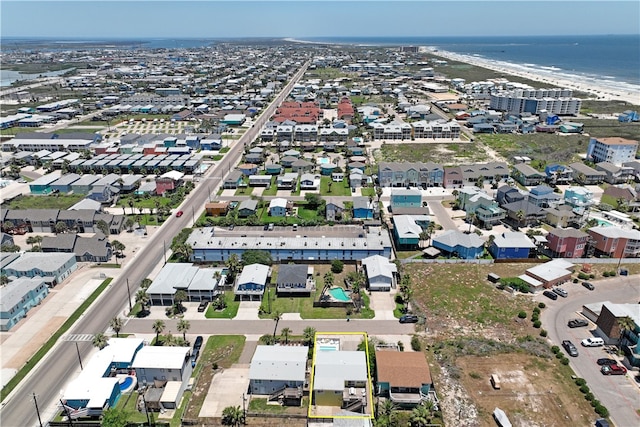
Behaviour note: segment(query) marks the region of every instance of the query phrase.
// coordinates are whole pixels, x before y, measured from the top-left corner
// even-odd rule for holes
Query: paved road
[[[428,206],[432,214],[436,216],[438,220],[438,223],[442,226],[444,230],[459,230],[455,223],[450,217],[447,211],[442,205],[441,201],[429,201]]]
[[[345,320],[310,319],[306,320],[280,320],[277,325],[278,331],[285,327],[290,328],[294,334],[301,334],[306,327],[313,327],[319,332],[365,332],[375,335],[409,335],[415,333],[414,324],[401,324],[396,320],[370,320],[352,319],[348,322]],[[270,319],[256,320],[208,319],[206,320],[190,320],[189,334],[223,335],[228,334],[245,334],[249,332],[254,335],[272,334],[276,325],[274,321]],[[122,331],[123,333],[154,334],[152,326],[156,319],[129,319]],[[164,319],[167,330],[177,331],[177,320]]]
[[[640,279],[638,275],[596,281],[592,281],[596,287],[596,291],[589,291],[579,284],[566,284],[562,286],[569,294],[568,298],[559,298],[553,301],[541,295],[537,299],[544,301],[548,308],[542,311],[541,318],[543,325],[548,331],[548,338],[556,345],[561,346],[562,340],[569,339],[578,347],[579,357],[569,357],[571,366],[578,377],[585,378],[592,392],[610,412],[611,418],[617,426],[635,426],[640,425],[640,417],[636,412],[640,407],[640,389],[634,384],[632,379],[625,376],[605,376],[600,373],[596,360],[608,356],[602,347],[592,348],[585,348],[580,345],[580,341],[592,335],[590,331],[596,328],[592,323],[588,328],[580,328],[570,329],[567,325],[568,320],[572,318],[581,318],[580,312],[583,305],[605,301],[620,303],[637,302],[640,297]]]
[[[147,245],[141,249],[135,262],[128,264],[118,279],[114,280],[99,300],[99,304],[94,304],[69,331],[70,334],[93,334],[105,331],[110,320],[117,315],[128,303],[126,280],[130,282],[132,296],[142,279],[148,276],[155,266],[163,260],[164,249],[169,247],[172,239],[180,230],[191,225],[193,212],[200,212],[208,199],[210,191],[207,185],[198,185],[179,209],[184,211],[185,215],[179,218],[174,216],[166,221],[162,226],[150,239]],[[58,399],[66,381],[71,378],[78,365],[78,356],[76,352],[76,342],[59,341],[46,357],[14,391],[3,403],[0,413],[1,426],[6,427],[20,427],[37,425],[38,421],[34,408],[32,392],[38,396],[39,407],[47,407]],[[217,185],[227,171],[240,160],[245,145],[253,141],[257,135],[261,126],[266,122],[302,75],[308,66],[308,61],[299,70],[252,127],[231,148],[218,165],[210,169],[204,177]],[[91,342],[77,342],[81,357],[86,358],[92,348]]]

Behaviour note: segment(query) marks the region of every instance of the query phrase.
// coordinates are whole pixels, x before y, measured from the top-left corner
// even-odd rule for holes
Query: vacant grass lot
[[[527,156],[533,159],[542,160],[549,162],[571,162],[580,160],[579,153],[586,153],[589,137],[581,135],[532,134],[523,135],[509,134],[477,134],[477,140],[493,149],[505,159],[510,159],[514,156]]]
[[[213,306],[209,303],[205,316],[207,318],[222,318],[229,319],[234,318],[237,314],[239,308],[240,302],[235,300],[235,296],[232,290],[228,290],[230,291],[225,291],[224,297],[227,305],[224,310],[215,310]]]
[[[65,210],[86,197],[82,195],[49,194],[51,195],[36,196],[38,195],[28,196],[20,195],[11,200],[6,203],[2,204],[2,209],[63,209]]]
[[[323,196],[351,196],[351,191],[349,186],[348,179],[346,179],[341,182],[333,182],[330,176],[321,176],[320,194]],[[331,186],[329,187],[330,182]]]
[[[380,150],[375,153],[376,161],[400,162],[404,161],[411,162],[423,162],[430,161],[446,165],[451,165],[464,163],[485,162],[489,160],[489,157],[484,150],[478,149],[478,145],[473,143],[427,144],[408,143],[404,144],[386,144],[382,145]]]

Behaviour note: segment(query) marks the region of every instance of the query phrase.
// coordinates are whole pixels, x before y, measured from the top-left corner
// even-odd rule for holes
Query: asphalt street
[[[230,150],[217,165],[209,169],[203,178],[211,181],[206,185],[198,185],[178,209],[186,213],[180,219],[174,216],[167,220],[140,251],[135,261],[127,265],[118,279],[114,280],[100,298],[78,321],[70,330],[68,334],[93,334],[103,332],[107,329],[110,320],[119,314],[128,303],[127,279],[133,296],[142,279],[146,278],[157,264],[161,262],[174,237],[184,228],[191,225],[195,212],[200,213],[209,197],[211,185],[217,185],[223,177],[241,158],[245,145],[253,141],[260,129],[290,92],[293,86],[301,77],[308,66],[308,61],[299,70],[249,130],[232,146]],[[59,341],[49,353],[30,373],[14,391],[3,402],[0,411],[0,424],[4,427],[21,427],[38,425],[32,394],[36,394],[39,407],[47,407],[59,399],[66,382],[72,377],[79,364],[78,358],[86,358],[93,347],[90,342]]]
[[[548,337],[554,345],[561,346],[562,340],[570,339],[579,351],[579,357],[569,357],[571,366],[577,376],[585,379],[592,392],[610,412],[610,416],[616,426],[640,426],[640,415],[636,412],[640,407],[640,389],[633,379],[626,376],[603,376],[595,360],[609,356],[601,347],[587,348],[580,345],[582,339],[593,336],[592,331],[596,327],[591,322],[588,327],[570,329],[567,325],[568,320],[583,317],[580,313],[583,305],[608,301],[616,303],[637,303],[640,298],[640,279],[638,275],[596,281],[591,280],[597,290],[589,291],[580,284],[568,283],[562,286],[569,294],[567,298],[559,298],[553,301],[541,295],[536,298],[548,306],[540,313],[543,326],[548,332]]]

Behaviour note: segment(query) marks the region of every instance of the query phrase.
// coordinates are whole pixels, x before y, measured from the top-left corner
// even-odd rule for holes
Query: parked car
[[[583,319],[570,319],[568,323],[568,327],[571,328],[583,327],[588,326],[589,322]]]
[[[617,363],[617,361],[613,359],[607,358],[600,358],[597,360],[597,364],[602,366],[603,365],[616,365]]]
[[[603,346],[604,342],[602,338],[596,337],[588,337],[590,338],[583,339],[581,342],[582,346],[589,347],[594,347]]]
[[[179,211],[176,213],[176,217],[181,217],[183,215],[183,211]]]
[[[267,225],[266,223],[263,228],[264,231],[267,231],[269,227],[268,223]]]
[[[418,316],[409,314],[408,314],[400,317],[399,320],[400,323],[417,323],[418,321]]]
[[[557,300],[558,296],[556,293],[549,290],[547,290],[543,292],[543,295],[553,300]]]
[[[573,343],[569,340],[562,340],[562,345],[569,355],[573,357],[578,357],[579,354],[577,349]]]
[[[273,231],[274,229],[274,224],[272,223],[271,222],[268,226],[268,231]]]
[[[553,292],[554,292],[559,295],[565,298],[569,295],[568,294],[564,289],[559,287],[555,287],[554,289],[553,287]]]
[[[582,282],[582,286],[583,286],[588,289],[592,291],[595,289],[594,285],[592,283],[588,282]]]
[[[615,364],[616,365],[603,365],[601,368],[601,373],[605,375],[624,375],[627,373],[627,369],[623,366]]]
[[[199,312],[203,312],[206,310],[209,303],[209,301],[207,300],[202,300],[198,306],[197,311]]]

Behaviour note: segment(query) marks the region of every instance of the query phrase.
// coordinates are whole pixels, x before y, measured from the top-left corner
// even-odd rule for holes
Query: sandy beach
[[[426,48],[431,54],[450,60],[462,62],[496,71],[502,73],[545,83],[545,87],[553,87],[568,88],[592,94],[603,100],[620,100],[636,105],[640,105],[640,87],[612,81],[601,82],[595,79],[562,73],[551,67],[547,69],[532,68],[525,65],[512,64],[469,55],[463,55],[441,50],[436,51]]]

